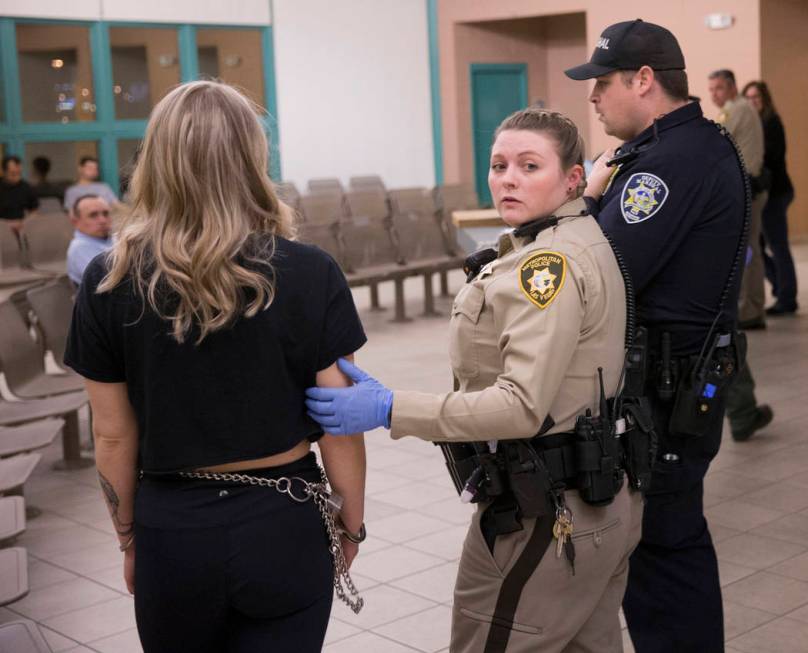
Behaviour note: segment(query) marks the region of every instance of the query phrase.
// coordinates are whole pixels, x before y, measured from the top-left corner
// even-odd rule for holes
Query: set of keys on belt
[[[560,500],[556,500],[555,520],[553,527],[553,535],[556,540],[556,557],[560,558],[563,551],[571,567],[572,575],[575,575],[575,551],[572,539],[574,528],[574,518],[571,510],[564,504],[563,497],[563,493],[560,493]]]

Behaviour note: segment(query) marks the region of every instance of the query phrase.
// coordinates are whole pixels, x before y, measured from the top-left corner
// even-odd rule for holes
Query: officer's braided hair
[[[536,107],[529,107],[512,114],[503,120],[494,133],[494,142],[503,131],[514,130],[522,130],[533,131],[549,135],[555,142],[563,171],[575,165],[583,166],[585,147],[584,142],[575,123],[566,116],[558,112]],[[586,186],[586,180],[583,176],[577,190],[576,197],[580,197],[583,193]]]

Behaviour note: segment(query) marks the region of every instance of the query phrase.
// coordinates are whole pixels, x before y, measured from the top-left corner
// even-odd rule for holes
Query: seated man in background
[[[64,188],[50,182],[47,178],[51,168],[51,161],[46,157],[42,156],[38,156],[31,161],[32,185],[33,190],[37,198],[57,198],[62,205],[64,198]]]
[[[120,204],[118,198],[108,184],[98,181],[99,175],[99,167],[97,158],[85,156],[80,159],[78,170],[78,182],[67,188],[64,198],[64,207],[69,213],[73,208],[77,200],[84,196],[93,195],[104,199],[109,206],[115,207]]]
[[[70,219],[76,230],[67,252],[67,272],[70,279],[76,284],[80,284],[86,267],[92,260],[97,255],[112,248],[110,207],[106,199],[93,195],[84,195],[77,199],[70,213]]]
[[[18,157],[11,155],[2,158],[2,179],[0,179],[0,219],[8,221],[13,230],[19,234],[23,219],[27,213],[36,209],[39,205],[38,201],[31,186],[22,179],[22,170],[21,161]]]

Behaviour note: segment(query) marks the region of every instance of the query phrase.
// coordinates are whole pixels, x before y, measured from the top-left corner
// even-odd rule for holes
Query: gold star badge
[[[649,215],[659,203],[655,198],[656,189],[648,187],[641,181],[636,187],[627,189],[628,197],[624,203],[625,208],[630,210],[636,216],[640,211]]]

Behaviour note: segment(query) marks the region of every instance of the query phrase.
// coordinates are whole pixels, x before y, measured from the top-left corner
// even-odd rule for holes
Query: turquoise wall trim
[[[196,27],[192,25],[183,25],[178,28],[178,46],[180,61],[180,67],[181,81],[186,82],[196,80],[199,75],[196,38]]]
[[[433,154],[435,173],[435,184],[439,185],[444,183],[443,168],[443,152],[441,107],[439,47],[438,34],[438,0],[427,0],[427,14],[429,49],[430,81],[432,117]]]
[[[0,65],[2,65],[2,75],[4,103],[5,125],[10,127],[21,124],[21,98],[18,91],[20,87],[16,48],[16,28],[13,20],[3,17],[0,21]],[[9,153],[21,154],[20,144],[15,144],[13,139],[7,139]]]
[[[96,122],[103,133],[98,141],[98,156],[100,163],[100,175],[116,192],[119,187],[116,140],[112,135],[115,124],[113,92],[113,77],[110,52],[109,24],[102,22],[95,22],[90,29],[90,38],[93,80],[93,95],[96,106]]]
[[[273,27],[269,26],[263,30],[262,39],[263,66],[264,72],[265,106],[268,114],[266,124],[270,150],[270,177],[279,182],[282,178],[280,155],[280,140],[278,114],[274,48]]]

